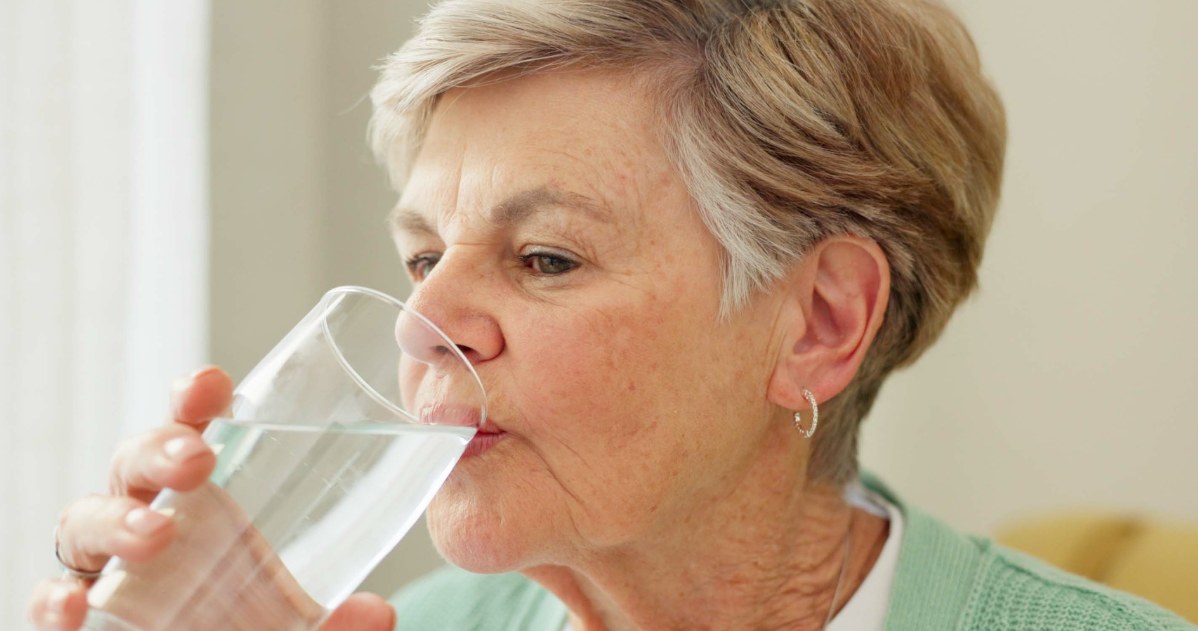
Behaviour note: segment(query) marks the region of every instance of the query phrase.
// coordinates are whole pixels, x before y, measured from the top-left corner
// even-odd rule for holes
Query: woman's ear
[[[890,288],[890,268],[884,253],[874,240],[847,235],[830,237],[816,244],[787,277],[785,289],[788,306],[779,322],[782,345],[766,393],[772,403],[789,410],[803,410],[811,407],[801,392],[809,389],[819,402],[827,401],[842,391],[851,382],[881,326],[888,303]]]

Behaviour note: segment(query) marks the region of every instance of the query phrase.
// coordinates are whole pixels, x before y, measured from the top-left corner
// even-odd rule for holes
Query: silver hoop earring
[[[805,430],[802,427],[801,413],[797,410],[794,414],[794,421],[795,427],[805,438],[810,439],[814,434],[818,425],[818,405],[814,395],[810,390],[804,388],[802,391],[803,395],[812,407],[812,419],[810,427]]]

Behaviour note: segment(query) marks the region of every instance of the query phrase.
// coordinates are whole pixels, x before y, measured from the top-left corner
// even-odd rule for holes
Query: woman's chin
[[[526,565],[526,554],[522,552],[523,538],[504,529],[503,520],[493,519],[483,515],[471,514],[459,508],[439,506],[435,500],[428,510],[428,526],[431,538],[437,551],[447,562],[471,572],[487,574],[515,571]]]
[[[449,563],[455,566],[468,571],[481,574],[494,574],[510,572],[519,570],[522,566],[500,555],[495,554],[494,550],[484,550],[472,545],[463,546],[456,542],[443,543],[435,539],[435,546],[440,555]]]

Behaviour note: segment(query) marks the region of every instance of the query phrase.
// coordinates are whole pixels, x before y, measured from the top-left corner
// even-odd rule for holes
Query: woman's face
[[[409,304],[441,326],[472,360],[487,389],[491,436],[480,439],[456,468],[428,510],[429,526],[439,550],[454,564],[477,571],[508,571],[649,541],[701,517],[701,506],[726,494],[768,438],[767,427],[777,416],[764,394],[779,348],[773,325],[779,306],[771,297],[760,298],[727,320],[720,322],[721,251],[701,221],[681,179],[670,164],[656,134],[649,103],[623,75],[591,72],[541,74],[448,93],[441,99],[392,221],[397,243],[415,283]]]

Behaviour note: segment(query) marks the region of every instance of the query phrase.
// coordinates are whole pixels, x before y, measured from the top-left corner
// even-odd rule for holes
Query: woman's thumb
[[[378,595],[367,593],[359,593],[351,596],[339,607],[321,627],[320,631],[394,631],[396,624],[396,615],[393,607]]]

